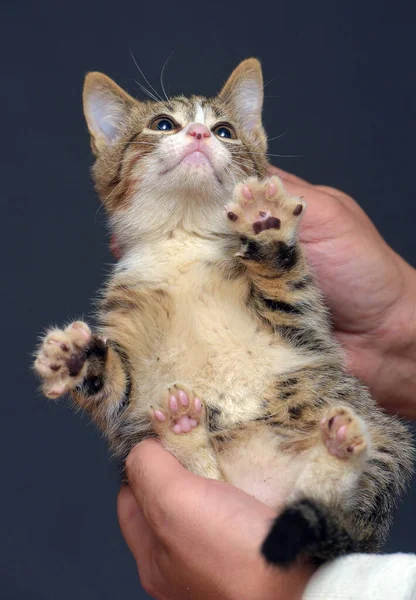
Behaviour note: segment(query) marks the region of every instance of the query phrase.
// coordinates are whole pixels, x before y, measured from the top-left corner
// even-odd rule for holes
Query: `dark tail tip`
[[[287,567],[291,564],[302,554],[321,562],[342,554],[353,551],[352,540],[344,528],[328,508],[312,500],[304,499],[289,506],[276,518],[270,531],[262,545],[261,550],[262,554],[268,563],[283,567]]]

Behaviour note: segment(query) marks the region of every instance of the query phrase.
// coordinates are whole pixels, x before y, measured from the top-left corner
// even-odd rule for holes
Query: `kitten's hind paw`
[[[255,178],[250,178],[244,183],[237,184],[234,191],[234,201],[225,207],[226,216],[232,229],[242,235],[250,237],[261,235],[263,239],[280,240],[288,243],[293,241],[301,216],[306,204],[303,200],[297,197],[293,197],[286,193],[281,181],[276,175],[266,181],[260,181]]]
[[[320,427],[324,441],[329,453],[340,458],[344,459],[349,457],[361,455],[367,449],[367,432],[363,421],[349,409],[345,407],[333,407],[321,421]]]
[[[43,380],[43,392],[48,398],[55,399],[63,395],[78,384],[84,377],[86,354],[85,350],[91,339],[91,330],[85,322],[76,321],[63,330],[58,329],[50,330],[46,335],[38,350],[34,366],[35,371]]]
[[[180,384],[174,384],[167,392],[163,401],[163,405],[159,407],[153,406],[151,409],[151,416],[154,430],[159,436],[164,437],[166,433],[183,434],[192,432],[204,420],[205,416],[204,408],[200,399],[193,394],[191,390]]]

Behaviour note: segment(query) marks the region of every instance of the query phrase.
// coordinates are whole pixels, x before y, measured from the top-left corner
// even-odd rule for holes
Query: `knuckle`
[[[130,452],[127,457],[125,463],[125,467],[128,481],[133,484],[140,478],[141,474],[142,464],[140,458],[139,446],[135,446]]]
[[[169,520],[169,507],[163,492],[156,498],[151,499],[153,500],[147,502],[143,508],[146,519],[152,524],[152,527],[159,537],[164,537],[162,533],[166,530]]]
[[[158,567],[156,557],[154,552],[151,552],[148,563],[144,566],[137,565],[138,574],[140,579],[141,586],[147,594],[156,600],[163,600],[167,597],[162,592],[163,584],[164,580]]]
[[[154,598],[158,597],[157,596],[157,591],[152,580],[149,576],[147,572],[141,573],[141,571],[139,567],[138,570],[141,585],[144,591],[149,595]]]
[[[329,186],[323,185],[315,185],[314,188],[319,191],[330,196],[335,201],[341,205],[348,204],[354,200],[347,194],[335,188]]]

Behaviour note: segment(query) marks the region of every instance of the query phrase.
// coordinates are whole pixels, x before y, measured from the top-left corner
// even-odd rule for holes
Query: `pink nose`
[[[209,138],[211,134],[210,130],[203,124],[197,123],[193,123],[190,127],[188,131],[188,134],[194,137],[196,138],[194,139],[200,140],[204,138]]]

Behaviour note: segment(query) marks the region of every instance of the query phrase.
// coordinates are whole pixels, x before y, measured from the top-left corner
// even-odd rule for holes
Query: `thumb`
[[[145,517],[149,519],[149,508],[159,505],[168,497],[173,485],[177,488],[187,482],[191,477],[195,477],[185,470],[179,462],[156,440],[150,439],[140,443],[132,449],[126,461],[126,469],[130,489]]]
[[[122,487],[119,493],[117,501],[117,507],[119,523],[123,536],[138,565],[144,568],[148,565],[149,560],[152,555],[152,550],[156,547],[157,541],[153,533],[140,510],[133,495],[128,487]]]
[[[278,175],[281,179],[285,187],[295,186],[312,187],[311,183],[291,173],[285,171],[280,168],[276,167],[270,164],[268,170],[269,175]]]

